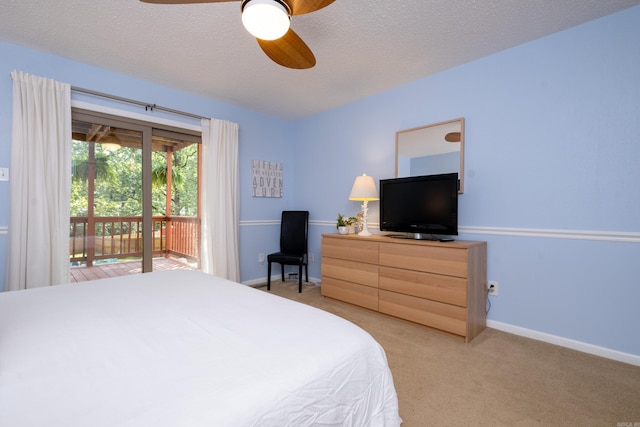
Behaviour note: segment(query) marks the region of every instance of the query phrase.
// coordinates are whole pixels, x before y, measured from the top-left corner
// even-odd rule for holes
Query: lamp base
[[[357,234],[360,236],[364,237],[368,237],[372,235],[369,231],[367,225],[368,202],[368,201],[369,200],[364,200],[362,205],[361,205],[363,216],[363,225],[362,230]]]

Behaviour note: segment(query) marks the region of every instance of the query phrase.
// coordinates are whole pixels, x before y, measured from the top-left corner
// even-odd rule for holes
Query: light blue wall
[[[305,119],[289,122],[193,95],[0,42],[1,71],[6,77],[0,80],[0,167],[9,166],[11,82],[9,72],[15,68],[87,88],[240,123],[241,205],[241,280],[246,282],[266,278],[266,265],[257,264],[257,255],[276,249],[278,227],[270,222],[278,219],[281,209],[308,209],[311,213],[310,249],[317,259],[310,266],[310,276],[320,278],[320,234],[335,232],[336,213],[357,214],[360,205],[347,199],[354,177],[365,172],[377,180],[394,177],[395,131],[460,117],[465,117],[465,192],[460,198],[461,239],[488,241],[488,278],[500,282],[499,296],[491,298],[490,320],[640,356],[637,326],[640,322],[640,245],[636,239],[626,243],[607,236],[609,232],[640,233],[640,167],[640,118],[640,48],[640,7],[636,7]],[[250,196],[250,160],[284,162],[284,199],[255,199]],[[7,185],[0,182],[0,226],[7,225]],[[378,223],[378,202],[370,203],[370,223]],[[6,236],[0,234],[0,255],[6,247]],[[567,237],[562,231],[576,232],[576,238]],[[5,264],[0,260],[0,279]]]
[[[358,212],[358,203],[347,200],[355,176],[364,172],[378,179],[394,177],[395,131],[461,117],[465,117],[465,193],[460,196],[461,239],[488,241],[488,279],[499,281],[499,296],[491,298],[490,320],[640,356],[640,309],[640,189],[640,48],[640,6],[565,31],[294,123],[297,164],[305,164],[305,173],[296,175],[296,203],[311,208],[313,219],[333,219],[337,212],[350,215]],[[636,237],[630,242],[618,242],[606,232],[633,232]],[[318,222],[311,228],[315,234],[336,232],[331,225]],[[371,203],[371,221],[377,222],[377,203]],[[319,262],[310,269],[316,278],[320,275]],[[321,245],[317,237],[311,250],[318,253]],[[568,229],[576,235],[562,235]]]

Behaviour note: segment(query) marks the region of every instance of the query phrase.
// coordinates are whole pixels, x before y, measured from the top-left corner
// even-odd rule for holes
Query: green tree
[[[193,216],[197,215],[197,145],[192,144],[173,153],[172,184],[172,210],[171,215]],[[154,154],[152,177],[153,189],[153,201],[154,211],[164,215],[166,201],[167,167],[166,152],[159,152]]]
[[[142,211],[142,153],[140,149],[123,147],[116,151],[103,150],[100,144],[95,144],[96,173],[94,199],[94,215],[99,216],[140,216]],[[196,216],[197,212],[197,144],[192,144],[173,153],[172,187],[172,215]],[[88,165],[89,143],[82,141],[73,141],[72,151],[73,165],[71,197],[71,216],[86,216],[88,211]],[[153,215],[165,215],[167,166],[166,152],[153,152],[152,157],[152,195]]]

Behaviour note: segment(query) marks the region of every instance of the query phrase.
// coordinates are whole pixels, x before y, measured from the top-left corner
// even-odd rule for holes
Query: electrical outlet
[[[488,281],[487,284],[488,294],[494,296],[498,296],[498,290],[499,290],[497,281]]]
[[[308,261],[310,262],[314,262],[314,253],[309,253],[308,256]]]
[[[258,258],[258,262],[260,263],[264,263],[265,261],[265,254],[263,253],[259,253]]]
[[[9,181],[9,169],[7,168],[0,168],[0,181]]]

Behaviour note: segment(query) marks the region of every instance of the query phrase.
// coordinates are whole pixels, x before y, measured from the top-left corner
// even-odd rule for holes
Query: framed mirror
[[[439,174],[457,172],[459,177],[458,191],[463,194],[464,184],[464,118],[451,120],[396,132],[396,177],[404,177]]]

